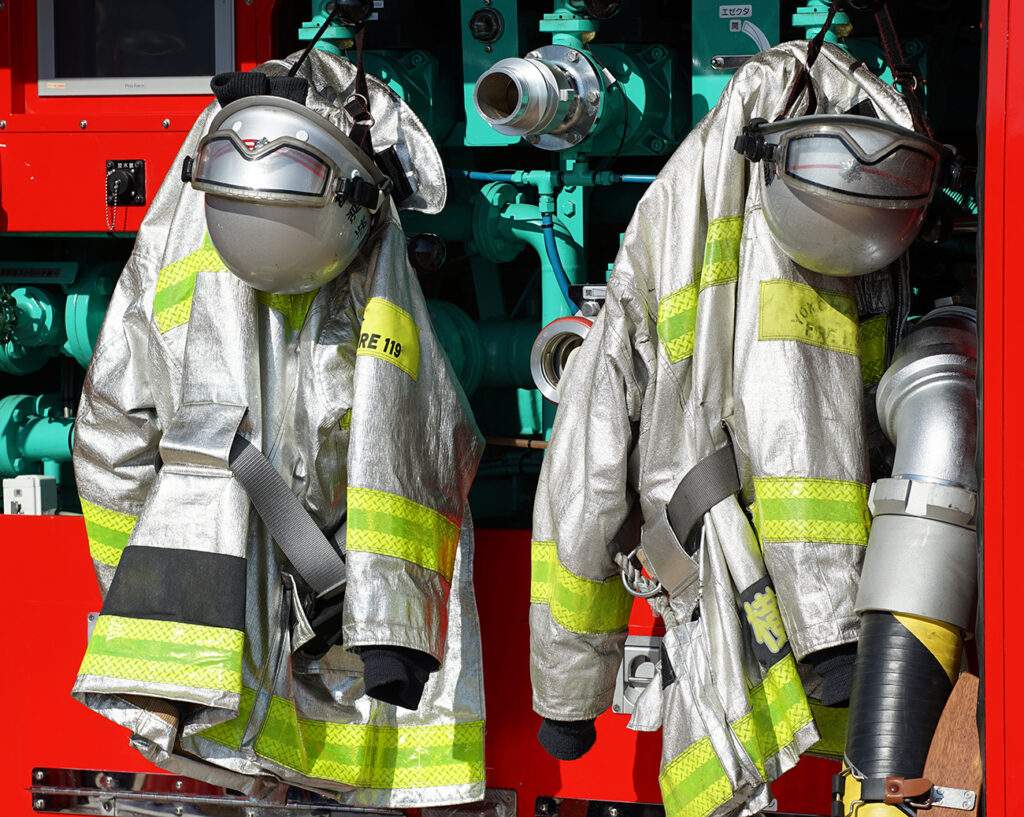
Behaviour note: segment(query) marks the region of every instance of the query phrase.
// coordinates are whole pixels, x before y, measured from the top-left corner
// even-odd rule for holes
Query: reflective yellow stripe
[[[849,707],[827,707],[809,699],[809,703],[815,723],[821,736],[820,740],[808,749],[806,753],[837,759],[842,759],[844,752],[849,711]]]
[[[963,642],[958,628],[945,623],[907,614],[893,613],[894,617],[920,641],[932,653],[951,681],[954,685],[960,669]]]
[[[380,491],[350,486],[347,491],[348,517],[346,547],[349,552],[360,551],[400,558],[439,573],[450,581],[453,572],[460,531],[459,525],[438,512],[400,496]]]
[[[289,327],[296,331],[301,330],[310,306],[316,296],[318,289],[311,292],[293,295],[269,293],[256,291],[257,300],[268,307],[281,313]]]
[[[350,408],[343,414],[339,422],[339,426],[341,430],[350,430],[351,426],[352,418],[352,409]]]
[[[752,509],[755,525],[762,542],[821,542],[866,545],[870,528],[870,514],[867,507],[868,487],[858,482],[805,478],[754,478],[755,500]]]
[[[694,743],[666,765],[658,777],[667,817],[705,817],[732,797],[732,787],[708,737],[704,737]]]
[[[531,603],[548,604],[550,600],[552,580],[557,562],[557,547],[554,541],[531,541],[531,574],[530,597]]]
[[[734,722],[731,726],[764,778],[766,762],[793,741],[798,731],[812,721],[812,714],[792,655],[788,655],[770,668],[762,683],[750,689],[748,694],[752,711]]]
[[[158,275],[153,307],[154,320],[160,332],[165,333],[171,329],[188,323],[196,279],[199,271],[226,272],[227,268],[215,250],[208,234],[204,238],[202,247],[183,258],[164,267]]]
[[[620,631],[628,625],[633,599],[624,588],[617,574],[601,582],[580,577],[570,571],[558,560],[556,543],[548,541],[534,541],[532,545],[531,602],[549,605],[552,617],[563,629],[582,634],[600,634]]]
[[[132,515],[110,510],[80,499],[87,533],[91,559],[106,565],[116,567],[138,518]]]
[[[860,323],[858,340],[862,379],[864,386],[868,386],[879,381],[884,372],[887,319],[887,315],[880,315]]]
[[[244,634],[238,630],[175,622],[100,615],[79,671],[79,675],[90,675],[120,679],[131,682],[168,684],[182,687],[237,692],[241,691],[241,669]]]
[[[404,789],[475,784],[484,782],[484,721],[478,721],[421,726],[390,726],[334,723],[298,717],[294,703],[275,696],[271,701],[266,718],[254,745],[256,754],[309,777],[329,780],[359,788]],[[256,697],[255,691],[245,688],[238,717],[200,732],[200,736],[232,749],[238,748]]]
[[[387,300],[380,298],[371,298],[366,306],[357,346],[357,355],[368,355],[393,364],[408,375],[417,381],[420,352],[419,341],[419,330],[410,314]]]
[[[835,351],[854,355],[858,355],[858,313],[855,299],[847,294],[814,288],[804,284],[781,279],[760,282],[758,341],[792,340]]]
[[[743,226],[743,217],[721,217],[710,222],[707,235],[700,280],[700,289],[732,282],[738,280],[740,240]]]
[[[693,284],[666,295],[658,301],[657,334],[670,363],[675,363],[692,356],[694,347],[694,331],[695,327],[698,295],[698,284]]]

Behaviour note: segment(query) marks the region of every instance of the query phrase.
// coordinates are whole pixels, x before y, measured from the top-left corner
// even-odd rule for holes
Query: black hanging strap
[[[806,64],[801,66],[797,77],[784,104],[782,113],[774,121],[779,121],[790,116],[791,109],[806,88],[808,95],[808,104],[803,116],[814,114],[817,107],[817,97],[811,77],[810,71],[817,59],[826,35],[833,22],[837,9],[834,0],[828,11],[824,24],[814,38],[810,39],[808,44]]]
[[[923,107],[916,93],[917,86],[923,81],[906,61],[887,6],[883,4],[880,9],[874,12],[880,38],[887,61],[894,77],[894,83],[905,99],[916,131],[931,138],[933,134],[925,118]]]
[[[345,110],[353,120],[353,124],[348,137],[365,152],[372,160],[374,156],[372,144],[371,131],[374,121],[370,111],[369,91],[363,64],[363,49],[365,28],[355,35],[355,43],[357,55],[356,66],[355,93],[349,97],[344,104]]]

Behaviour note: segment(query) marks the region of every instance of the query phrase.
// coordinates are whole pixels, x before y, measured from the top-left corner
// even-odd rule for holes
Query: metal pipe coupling
[[[893,476],[873,484],[868,503],[874,517],[855,607],[858,613],[877,610],[915,615],[971,630],[977,589],[976,552],[977,480],[974,467],[977,431],[976,386],[977,343],[974,311],[954,306],[930,312],[900,345],[878,388],[877,405],[881,425],[896,447]]]
[[[561,45],[548,45],[531,52],[524,58],[513,57],[500,60],[478,78],[474,88],[474,104],[478,113],[492,128],[505,135],[522,137],[535,146],[548,150],[562,150],[577,145],[594,130],[602,108],[605,82],[602,75],[584,52]]]
[[[559,385],[568,368],[574,353],[582,344],[590,330],[593,322],[589,319],[577,316],[559,318],[551,322],[537,335],[532,347],[530,357],[530,367],[534,382],[545,398],[555,404],[559,403]]]

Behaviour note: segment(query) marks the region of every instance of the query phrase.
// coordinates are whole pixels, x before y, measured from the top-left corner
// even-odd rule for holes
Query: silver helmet
[[[184,174],[195,189],[205,191],[205,213],[211,240],[229,270],[255,289],[271,293],[292,294],[313,291],[343,272],[371,233],[372,217],[387,200],[391,184],[365,153],[334,124],[301,104],[281,97],[260,95],[242,98],[225,106],[212,121],[210,131],[199,143],[196,155]]]
[[[756,120],[746,127],[736,146],[753,161],[763,160],[759,181],[764,216],[777,245],[798,264],[816,272],[833,276],[859,276],[887,266],[901,255],[918,234],[937,184],[947,149],[924,136],[889,122],[857,115],[814,115],[770,123]]]

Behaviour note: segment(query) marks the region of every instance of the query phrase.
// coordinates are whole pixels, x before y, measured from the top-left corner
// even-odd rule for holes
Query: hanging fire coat
[[[672,600],[659,674],[642,695],[630,726],[648,731],[663,726],[662,793],[670,817],[705,817],[741,808],[757,810],[771,799],[766,784],[787,769],[820,738],[800,675],[813,684],[821,681],[796,664],[805,655],[856,640],[855,590],[870,521],[866,503],[869,479],[863,408],[864,386],[878,380],[884,367],[885,329],[893,292],[887,272],[856,279],[827,277],[796,266],[774,243],[760,209],[757,172],[734,148],[734,141],[751,118],[857,111],[910,126],[900,96],[839,48],[825,45],[811,71],[814,96],[803,90],[786,113],[783,108],[806,59],[806,43],[791,43],[762,52],[739,69],[720,100],[675,153],[637,207],[609,280],[606,304],[568,371],[535,502],[530,658],[536,712],[560,722],[595,718],[611,705],[632,599],[622,586],[614,555],[636,547],[638,522],[644,521],[642,537],[673,536],[664,509],[686,472],[732,439],[742,488],[707,512],[695,560],[700,579]]]
[[[473,535],[466,499],[483,443],[433,331],[423,296],[406,258],[406,241],[393,210],[347,271],[314,293],[287,296],[256,292],[226,270],[206,234],[202,194],[178,180],[178,169],[209,126],[216,103],[199,118],[147,214],[97,343],[78,414],[74,462],[91,551],[105,599],[72,692],[79,701],[133,731],[132,744],[159,766],[258,796],[268,796],[285,781],[368,807],[428,806],[478,800],[484,793],[482,676],[478,620],[471,586]],[[313,635],[306,615],[312,594],[273,541],[226,462],[236,433],[265,453],[317,524],[345,548],[344,641],[318,660],[296,651]],[[370,79],[377,147],[395,144],[420,183],[412,205],[436,213],[444,204],[444,180],[438,155],[419,121],[380,82]],[[415,712],[369,698],[364,692],[361,660],[350,649],[372,645],[398,646],[426,653],[439,662]],[[309,107],[348,129],[341,110],[323,100],[351,94],[355,69],[342,59],[314,50],[302,72],[310,81]],[[287,64],[271,63],[259,70],[282,74]]]

